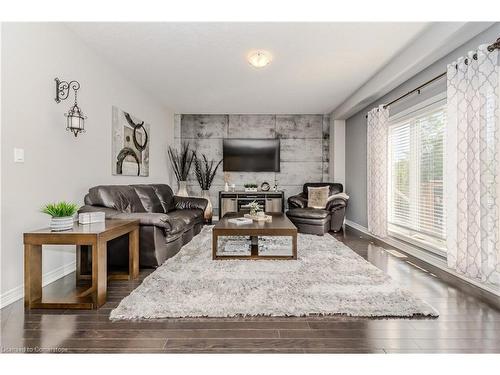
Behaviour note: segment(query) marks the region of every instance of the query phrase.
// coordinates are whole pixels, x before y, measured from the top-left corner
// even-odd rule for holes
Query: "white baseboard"
[[[364,233],[373,237],[374,236],[369,233],[367,228],[350,220],[346,219],[345,219],[344,223],[349,226]]]
[[[73,262],[66,264],[46,273],[42,275],[42,286],[45,286],[75,271],[76,267],[76,263],[74,260]],[[24,284],[23,284],[11,289],[0,295],[0,308],[7,306],[16,301],[24,297]]]
[[[367,228],[356,223],[346,219],[345,224],[365,234],[400,250],[404,252],[436,267],[466,282],[493,294],[500,297],[500,290],[494,288],[463,276],[448,267],[446,262],[443,258],[420,249],[407,243],[391,237],[383,238],[374,235],[369,232]]]
[[[391,246],[395,247],[412,255],[422,260],[435,265],[434,263],[441,263],[442,267],[446,265],[444,259],[436,255],[429,253],[409,244],[392,237],[381,238],[370,233],[367,228],[349,220],[346,220],[345,223],[355,229],[371,237],[377,238],[379,240]]]

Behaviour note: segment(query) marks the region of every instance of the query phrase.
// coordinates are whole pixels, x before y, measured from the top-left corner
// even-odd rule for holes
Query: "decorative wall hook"
[[[68,98],[70,90],[74,90],[74,96],[75,98],[74,103],[69,110],[68,113],[64,114],[67,120],[67,125],[66,130],[72,132],[76,136],[81,132],[85,132],[84,125],[85,119],[87,118],[80,109],[77,104],[77,92],[80,88],[80,82],[73,80],[69,82],[65,81],[61,81],[59,78],[55,78],[56,86],[56,94],[55,101],[58,103]]]
[[[59,78],[55,78],[56,86],[56,95],[55,100],[58,104],[59,103],[63,100],[67,99],[69,95],[70,89],[70,88],[76,91],[80,89],[80,84],[79,82],[74,80],[69,82],[59,80]]]

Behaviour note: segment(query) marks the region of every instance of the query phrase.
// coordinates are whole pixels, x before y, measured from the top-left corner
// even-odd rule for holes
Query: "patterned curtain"
[[[377,108],[372,109],[368,114],[367,121],[367,205],[368,227],[369,232],[380,237],[387,237],[387,167],[388,163],[387,158],[388,124],[389,110],[382,105]]]
[[[447,94],[448,108],[446,167],[447,215],[447,256],[448,266],[466,276],[488,284],[500,285],[500,236],[499,231],[500,167],[499,158],[500,154],[499,67],[498,51],[489,52],[486,45],[481,45],[477,51],[473,51],[449,65],[447,71]]]

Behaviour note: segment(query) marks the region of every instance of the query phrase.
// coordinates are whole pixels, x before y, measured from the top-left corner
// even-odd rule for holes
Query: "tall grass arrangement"
[[[199,159],[196,153],[194,157],[195,168],[195,172],[197,180],[202,190],[209,190],[216,174],[217,170],[221,163],[222,159],[216,164],[213,160],[209,162],[205,154],[202,154],[202,159]]]
[[[169,158],[171,163],[174,170],[175,175],[178,181],[186,181],[195,155],[194,151],[190,150],[189,143],[183,143],[180,151],[174,148],[169,146],[168,151]]]

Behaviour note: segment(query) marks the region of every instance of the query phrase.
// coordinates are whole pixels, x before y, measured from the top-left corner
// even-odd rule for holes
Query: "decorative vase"
[[[189,196],[187,190],[187,181],[178,181],[179,187],[179,188],[176,195],[178,196],[187,197]]]
[[[224,191],[227,192],[229,191],[229,186],[227,181],[225,184]]]
[[[205,224],[212,224],[213,212],[213,207],[210,198],[209,194],[209,190],[202,190],[201,195],[201,197],[207,200],[208,202],[207,206],[205,209],[204,214],[204,218]]]
[[[53,231],[64,231],[69,230],[73,228],[74,220],[72,216],[67,216],[69,217],[52,217],[50,225],[50,229]]]

